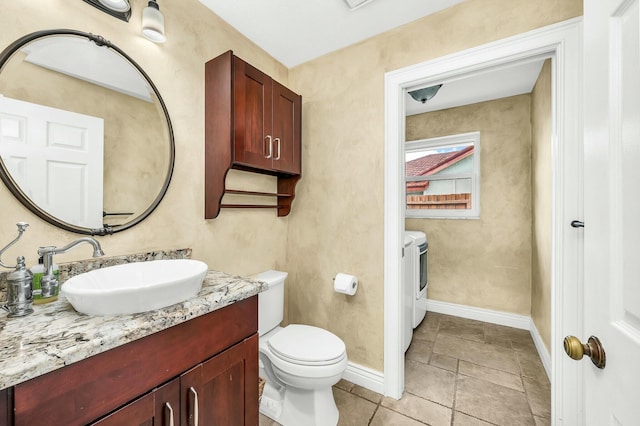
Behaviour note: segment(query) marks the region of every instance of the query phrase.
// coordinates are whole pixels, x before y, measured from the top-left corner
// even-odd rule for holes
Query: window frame
[[[480,131],[465,133],[405,142],[404,152],[405,154],[402,170],[404,178],[403,188],[405,217],[410,218],[455,219],[480,219]],[[466,179],[471,178],[471,199],[472,203],[470,209],[408,209],[406,201],[407,194],[406,190],[408,182],[416,182],[459,179]],[[470,175],[466,174],[455,174],[438,177],[430,176],[426,176],[406,177],[406,154],[413,152],[423,151],[429,149],[435,149],[473,143],[474,149],[472,171]]]

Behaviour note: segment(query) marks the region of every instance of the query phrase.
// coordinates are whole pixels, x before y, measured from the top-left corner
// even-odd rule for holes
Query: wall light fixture
[[[83,0],[87,3],[99,9],[100,10],[126,22],[128,22],[130,18],[131,14],[131,8],[129,0]]]
[[[147,7],[144,8],[142,14],[142,35],[149,40],[156,43],[164,43],[166,39],[164,23],[164,17],[160,10],[156,0],[150,0]]]

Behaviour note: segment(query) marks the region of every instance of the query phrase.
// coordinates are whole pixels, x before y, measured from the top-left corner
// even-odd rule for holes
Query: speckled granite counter
[[[266,289],[267,285],[259,281],[210,270],[204,281],[202,289],[196,298],[159,310],[131,315],[111,316],[89,316],[77,313],[63,296],[50,304],[34,306],[35,314],[22,318],[7,318],[5,314],[0,314],[0,389],[15,385],[67,365],[157,332],[255,295]]]

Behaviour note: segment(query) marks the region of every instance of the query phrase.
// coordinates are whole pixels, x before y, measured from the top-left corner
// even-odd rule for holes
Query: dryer
[[[427,236],[424,232],[418,231],[405,231],[405,236],[409,236],[414,240],[413,247],[413,257],[412,278],[413,288],[412,306],[413,318],[412,325],[415,329],[422,321],[426,314],[426,305],[428,282],[428,243]]]

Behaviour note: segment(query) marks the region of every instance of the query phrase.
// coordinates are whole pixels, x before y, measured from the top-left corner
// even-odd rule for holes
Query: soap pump
[[[1,259],[2,254],[10,247],[20,239],[28,224],[23,222],[17,222],[18,232],[17,237],[0,251],[0,266],[7,268],[15,268],[13,272],[9,273],[7,277],[7,304],[0,306],[9,313],[7,317],[19,317],[28,315],[33,313],[32,302],[33,302],[32,285],[33,274],[25,267],[25,259],[22,255],[17,258],[17,264],[14,266],[10,266],[3,263]]]

